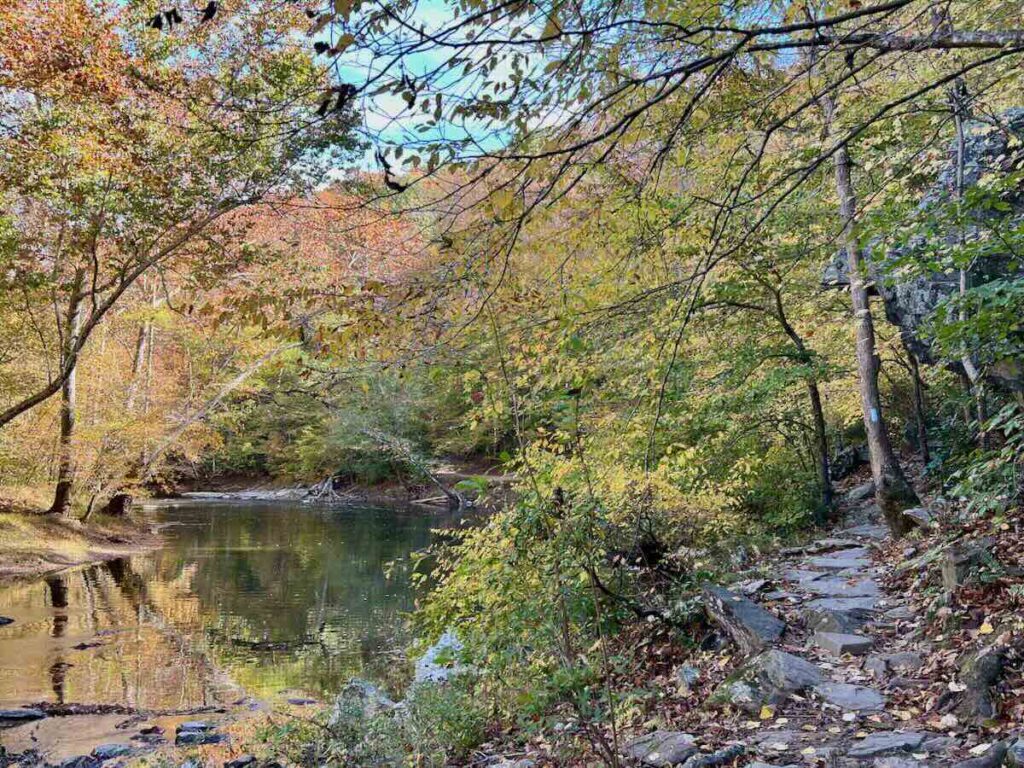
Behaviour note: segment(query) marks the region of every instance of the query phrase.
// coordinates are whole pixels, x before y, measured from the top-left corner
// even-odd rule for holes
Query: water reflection
[[[432,529],[456,523],[420,512],[385,509],[316,510],[301,506],[224,503],[167,507],[155,513],[169,524],[166,547],[155,553],[111,562],[0,590],[0,615],[12,616],[16,623],[0,629],[0,707],[43,701],[125,705],[149,709],[178,709],[233,702],[245,692],[260,696],[327,696],[353,675],[367,676],[395,690],[404,683],[402,615],[414,607],[405,569],[399,568],[392,579],[386,575],[386,565],[430,544]]]

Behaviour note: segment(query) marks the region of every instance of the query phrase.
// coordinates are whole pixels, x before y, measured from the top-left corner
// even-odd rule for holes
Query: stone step
[[[826,577],[828,578],[817,579],[807,584],[805,588],[810,592],[829,597],[879,597],[881,593],[877,582],[870,578],[860,579],[847,579],[836,577]]]
[[[873,646],[873,639],[861,635],[832,632],[816,632],[811,639],[812,643],[823,650],[835,656],[841,656],[846,654],[855,655],[865,655]]]
[[[876,690],[865,686],[836,682],[826,682],[816,686],[812,689],[827,702],[847,711],[877,711],[883,709],[885,704],[885,697]]]

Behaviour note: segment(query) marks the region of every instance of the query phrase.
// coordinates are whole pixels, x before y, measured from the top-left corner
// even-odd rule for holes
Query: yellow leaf
[[[994,633],[994,627],[991,623],[986,621],[979,627],[978,634],[981,635],[986,635]]]
[[[772,707],[766,705],[761,708],[759,716],[761,720],[768,720],[774,717],[774,711]]]

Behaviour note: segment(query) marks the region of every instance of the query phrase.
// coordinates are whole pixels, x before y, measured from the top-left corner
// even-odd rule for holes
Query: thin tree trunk
[[[901,337],[911,371],[913,382],[914,404],[918,446],[922,462],[927,466],[930,462],[930,453],[927,434],[926,412],[923,380],[921,376],[919,362],[916,356],[903,337]]]
[[[851,297],[853,309],[860,396],[877,502],[893,534],[899,536],[909,531],[909,521],[900,514],[904,509],[919,504],[919,499],[904,474],[892,446],[884,418],[878,381],[880,362],[878,355],[867,283],[869,268],[868,259],[862,257],[855,230],[856,198],[851,173],[851,162],[847,147],[841,145],[834,154],[835,181],[843,228],[840,240],[848,258]],[[824,94],[821,99],[828,135],[835,122],[838,107],[832,94]]]
[[[48,511],[52,513],[70,517],[75,468],[73,442],[77,402],[77,363],[65,378],[61,387],[61,399],[58,471],[53,503]],[[68,356],[72,355],[80,332],[82,310],[81,289],[85,273],[80,269],[76,273],[67,314],[63,355]]]
[[[817,465],[821,495],[821,500],[824,516],[833,508],[834,495],[830,471],[829,453],[825,417],[819,388],[817,382],[812,379],[807,381],[807,389],[811,408],[817,459]]]

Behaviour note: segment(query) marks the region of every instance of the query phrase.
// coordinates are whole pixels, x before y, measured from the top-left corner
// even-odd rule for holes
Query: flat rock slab
[[[729,635],[746,654],[755,653],[779,641],[786,627],[784,622],[752,601],[719,586],[707,585],[703,590],[705,612],[712,621]]]
[[[816,607],[806,607],[802,613],[809,628],[817,632],[854,634],[858,630],[874,618],[875,614],[870,610],[858,607],[839,609],[831,609]]]
[[[828,682],[814,686],[814,691],[829,703],[848,711],[877,711],[883,709],[885,704],[885,697],[877,691],[867,687],[844,683]]]
[[[826,555],[808,558],[802,563],[812,568],[841,571],[851,569],[856,570],[865,569],[871,566],[871,562],[863,558],[841,558],[831,555]]]
[[[920,669],[923,665],[923,659],[921,654],[913,651],[907,651],[887,654],[872,655],[864,662],[864,670],[871,672],[876,678],[883,678],[893,673],[898,674],[912,674]]]
[[[815,580],[807,584],[805,588],[814,593],[829,597],[875,597],[880,596],[880,589],[877,583],[873,579],[849,580],[837,577],[829,577]]]
[[[799,585],[804,586],[818,579],[824,578],[827,574],[820,571],[805,569],[788,569],[783,572],[782,577],[785,581],[798,583]]]
[[[659,730],[628,742],[622,750],[623,755],[639,761],[645,765],[658,767],[671,766],[681,763],[699,751],[692,736],[688,733]]]
[[[851,746],[846,756],[856,759],[865,759],[912,752],[918,749],[927,738],[927,734],[918,732],[882,732],[872,734],[861,741]]]
[[[857,609],[873,612],[878,609],[878,599],[874,597],[843,597],[837,598],[823,597],[809,601],[804,608],[811,610],[840,611],[847,611]]]
[[[812,643],[823,650],[835,656],[841,656],[845,654],[856,655],[863,655],[872,649],[873,639],[860,635],[825,631],[827,632],[817,632],[812,638]]]
[[[880,540],[884,539],[889,535],[889,531],[885,526],[876,524],[863,524],[844,530],[843,533],[853,536],[858,536],[873,540]]]
[[[92,752],[91,756],[99,760],[104,761],[129,755],[133,752],[133,748],[129,745],[117,743],[110,743],[97,746]]]
[[[10,709],[0,710],[0,725],[9,725],[41,719],[46,717],[46,713],[41,710],[28,708]]]

